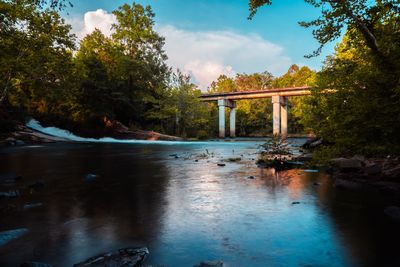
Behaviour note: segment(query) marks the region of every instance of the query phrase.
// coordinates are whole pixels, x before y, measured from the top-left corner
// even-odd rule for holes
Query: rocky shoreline
[[[399,158],[366,158],[362,156],[355,156],[350,158],[336,158],[331,160],[331,164],[327,170],[327,171],[335,180],[335,186],[339,188],[350,189],[368,189],[368,187],[374,187],[385,192],[400,193],[400,162]]]

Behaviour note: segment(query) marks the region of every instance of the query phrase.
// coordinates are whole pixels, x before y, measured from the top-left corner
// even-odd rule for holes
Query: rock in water
[[[0,232],[0,247],[6,244],[10,241],[17,238],[21,237],[23,235],[28,232],[28,229],[24,228],[19,228],[21,229],[17,229]]]
[[[90,173],[85,176],[85,181],[88,182],[94,181],[98,176],[98,175]]]
[[[222,163],[218,163],[217,165],[221,167],[227,166],[225,165],[227,164]]]
[[[117,251],[101,254],[90,258],[83,262],[75,264],[74,267],[82,267],[87,266],[94,267],[92,266],[99,267],[117,267],[121,266],[132,267],[140,266],[144,261],[149,253],[149,250],[145,247],[140,248],[122,248]]]
[[[43,206],[43,203],[28,203],[23,205],[23,209],[26,210],[39,207]]]
[[[331,160],[331,162],[341,171],[349,171],[358,170],[362,168],[362,162],[359,160],[355,158],[349,158],[351,159],[345,158],[336,158]]]
[[[0,192],[0,198],[15,198],[19,196],[20,196],[20,194],[19,190],[10,190],[12,191],[4,192]]]
[[[213,261],[204,261],[199,264],[194,266],[195,267],[221,267],[225,264],[222,263],[224,262],[220,260],[217,260]]]

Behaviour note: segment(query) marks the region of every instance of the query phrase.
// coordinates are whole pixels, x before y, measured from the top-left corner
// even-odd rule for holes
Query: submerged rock
[[[384,175],[388,177],[390,179],[396,178],[400,177],[400,165],[395,167],[384,171]]]
[[[13,137],[10,137],[6,139],[5,142],[7,144],[11,146],[19,146],[26,145],[26,143],[24,141],[17,139]]]
[[[43,206],[43,203],[28,203],[23,205],[23,209],[26,210],[39,207]]]
[[[304,172],[309,173],[318,173],[319,171],[320,170],[312,169],[305,169]]]
[[[87,182],[94,181],[98,176],[98,175],[90,173],[85,176],[85,181]]]
[[[123,248],[113,252],[104,253],[90,258],[85,261],[80,263],[74,264],[74,267],[92,266],[101,267],[107,267],[132,266],[130,267],[140,266],[144,261],[149,253],[149,251],[145,246],[140,248]]]
[[[225,264],[223,264],[223,261],[219,260],[215,260],[213,261],[203,261],[199,263],[200,264],[193,266],[196,267],[221,267]]]
[[[228,158],[227,161],[230,162],[236,162],[241,161],[241,158],[239,157],[235,158]]]
[[[0,247],[6,244],[10,241],[14,239],[16,239],[20,237],[28,232],[28,229],[26,228],[19,228],[21,229],[17,229],[0,232]]]
[[[296,201],[291,203],[293,204],[291,205],[297,205],[301,203],[297,201]]]
[[[19,196],[20,196],[20,194],[19,190],[11,190],[13,191],[4,192],[0,192],[0,198],[15,198]]]

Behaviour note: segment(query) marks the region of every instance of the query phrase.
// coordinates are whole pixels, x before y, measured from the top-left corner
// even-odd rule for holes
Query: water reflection
[[[253,159],[258,144],[253,142],[240,142],[234,148],[216,143],[173,146],[147,145],[112,145],[108,144],[52,145],[35,148],[17,148],[0,151],[0,173],[18,171],[24,178],[19,187],[41,179],[47,184],[43,190],[25,193],[20,198],[6,201],[18,207],[27,202],[43,202],[43,207],[26,211],[1,211],[0,231],[26,227],[30,232],[0,248],[0,266],[17,266],[25,260],[43,261],[60,266],[69,266],[96,254],[126,246],[147,245],[151,253],[148,264],[170,266],[191,266],[203,260],[221,259],[229,266],[375,266],[384,256],[393,256],[393,249],[386,249],[388,240],[400,237],[393,233],[395,227],[375,214],[380,206],[369,197],[335,190],[327,176],[322,173],[306,173],[294,170],[279,173],[256,168]],[[237,163],[227,162],[225,167],[216,166],[221,160],[239,156],[243,159]],[[98,175],[94,181],[87,182],[84,178],[89,172]],[[204,153],[209,155],[195,160],[195,156]],[[364,205],[374,203],[374,209]],[[177,153],[179,158],[168,156]],[[7,204],[3,199],[0,205]]]

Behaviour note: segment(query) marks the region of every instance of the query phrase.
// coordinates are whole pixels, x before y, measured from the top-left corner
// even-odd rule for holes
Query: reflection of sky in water
[[[344,252],[328,217],[316,205],[315,188],[307,188],[301,177],[301,171],[290,171],[284,174],[277,174],[251,167],[245,163],[236,164],[228,163],[226,167],[220,168],[216,164],[188,163],[178,167],[179,163],[172,161],[169,167],[170,180],[166,197],[168,202],[164,215],[162,233],[158,241],[157,258],[151,262],[173,266],[190,266],[204,259],[222,259],[232,266],[351,266]],[[245,179],[252,171],[256,180]],[[292,201],[300,201],[301,205],[293,205]],[[169,252],[175,256],[170,257]],[[168,247],[168,252],[163,249]]]
[[[26,234],[0,247],[0,266],[19,266],[22,260],[44,261],[59,266],[69,266],[95,255],[123,247],[145,245],[149,247],[150,257],[147,264],[155,266],[192,266],[203,260],[221,259],[229,266],[374,266],[381,258],[394,252],[375,254],[377,246],[386,251],[391,235],[384,232],[391,225],[375,216],[373,204],[364,209],[365,203],[375,203],[377,199],[358,196],[334,189],[328,177],[322,173],[305,173],[296,169],[280,173],[258,168],[254,165],[258,142],[243,142],[227,145],[221,142],[206,142],[170,146],[151,144],[57,144],[34,148],[24,147],[10,148],[0,165],[0,173],[22,170],[21,186],[37,181],[39,176],[47,184],[42,191],[20,197],[16,200],[21,204],[28,202],[43,202],[43,207],[2,217],[0,231],[21,228],[29,229]],[[226,167],[218,167],[217,163],[230,158],[242,157],[238,163],[225,162]],[[88,183],[83,179],[90,172],[98,175],[95,181]],[[208,152],[211,156],[204,158],[198,156]],[[377,207],[378,214],[382,213],[382,207]],[[293,201],[300,201],[299,205],[292,205]],[[370,218],[378,218],[371,223]],[[320,186],[313,185],[316,180]]]

